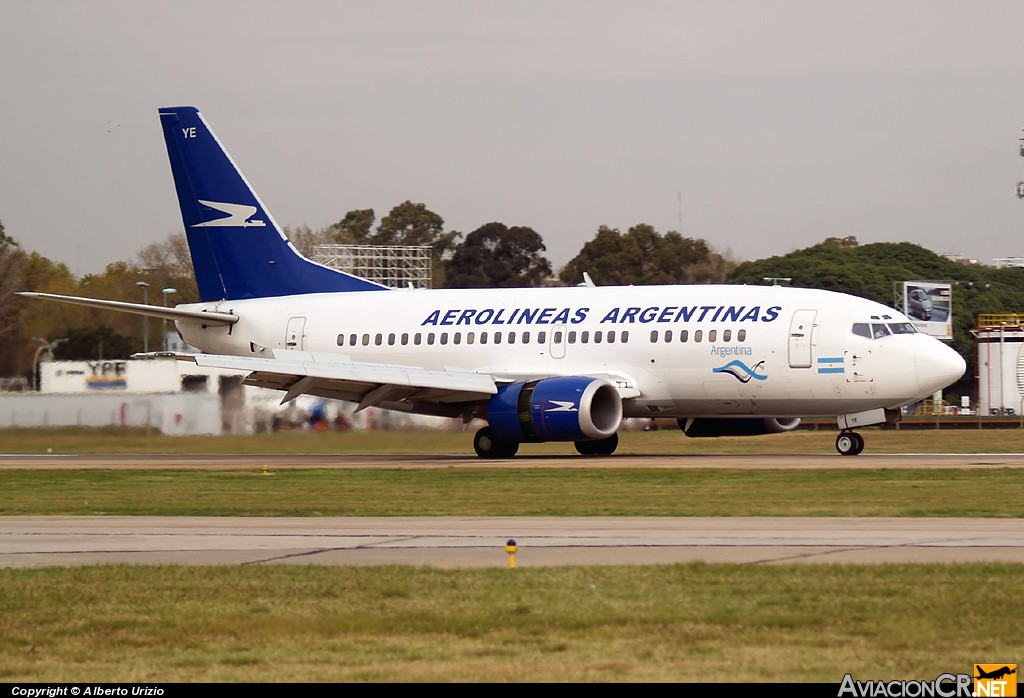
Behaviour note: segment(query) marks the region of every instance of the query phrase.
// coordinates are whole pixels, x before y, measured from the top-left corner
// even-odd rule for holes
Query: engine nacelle
[[[496,440],[512,442],[574,441],[606,438],[616,433],[623,416],[622,402],[615,387],[605,380],[586,376],[566,376],[502,385],[487,404],[487,419]]]
[[[717,418],[691,418],[678,420],[679,425],[686,435],[692,437],[747,436],[760,435],[785,432],[795,430],[800,423],[801,418]]]

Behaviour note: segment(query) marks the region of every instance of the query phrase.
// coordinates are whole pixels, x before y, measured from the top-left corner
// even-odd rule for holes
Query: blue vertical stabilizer
[[[193,107],[169,107],[160,109],[160,118],[201,299],[207,301],[332,292],[387,290],[384,286],[314,263],[299,254],[285,236],[197,109]]]

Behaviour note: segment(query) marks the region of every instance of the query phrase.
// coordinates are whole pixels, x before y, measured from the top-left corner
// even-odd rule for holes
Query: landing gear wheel
[[[581,441],[573,442],[578,453],[582,455],[612,455],[616,450],[618,443],[618,437],[616,433],[603,439],[586,441]]]
[[[519,442],[509,441],[499,441],[494,438],[493,432],[490,427],[483,427],[476,434],[474,438],[474,448],[477,455],[482,458],[511,458],[517,453],[519,446]]]
[[[852,433],[857,442],[857,444],[853,455],[859,455],[863,451],[865,446],[865,442],[864,438],[861,434],[857,433]]]
[[[863,451],[865,444],[864,439],[860,434],[850,431],[844,431],[837,436],[836,443],[836,448],[840,455],[848,456],[857,455]]]

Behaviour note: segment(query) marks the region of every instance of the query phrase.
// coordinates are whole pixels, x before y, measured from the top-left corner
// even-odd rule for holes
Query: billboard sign
[[[903,310],[920,331],[942,339],[952,339],[952,285],[948,282],[907,281],[903,283]]]

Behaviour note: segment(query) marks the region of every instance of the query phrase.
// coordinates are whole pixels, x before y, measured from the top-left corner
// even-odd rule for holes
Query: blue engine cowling
[[[567,376],[516,383],[500,386],[496,395],[491,398],[487,407],[487,419],[495,438],[502,441],[517,442],[574,441],[606,438],[616,433],[622,419],[623,412],[621,400],[616,389],[608,381],[586,376]]]
[[[786,432],[796,429],[800,422],[800,418],[751,418],[691,418],[678,420],[679,425],[686,435],[692,437],[747,436]]]

